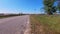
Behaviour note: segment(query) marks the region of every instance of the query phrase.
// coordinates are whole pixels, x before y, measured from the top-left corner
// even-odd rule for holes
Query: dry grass
[[[51,15],[52,16],[44,15],[31,15],[31,24],[32,28],[31,26],[32,30],[31,33],[34,34],[60,34],[60,16],[58,14],[57,16]]]

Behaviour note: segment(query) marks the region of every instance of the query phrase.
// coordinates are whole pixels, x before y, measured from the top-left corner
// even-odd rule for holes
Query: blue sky
[[[0,0],[0,13],[33,13],[38,14],[39,13],[43,13],[43,10],[41,9],[43,6],[43,0]]]

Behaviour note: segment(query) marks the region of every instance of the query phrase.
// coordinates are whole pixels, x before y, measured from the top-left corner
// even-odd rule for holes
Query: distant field
[[[13,17],[13,14],[12,16],[10,15],[6,16],[0,16],[0,20],[2,18]]]
[[[27,15],[29,14],[11,14],[7,15],[0,15],[0,18],[4,18],[9,17],[18,16]]]
[[[60,15],[49,15],[51,16],[45,15],[31,15],[31,27],[32,29],[31,33],[36,34],[60,34]]]
[[[10,16],[0,16],[0,18],[5,18]]]
[[[11,17],[16,16],[28,15],[29,14],[12,14],[10,15],[2,15],[1,14],[0,19],[3,18]]]

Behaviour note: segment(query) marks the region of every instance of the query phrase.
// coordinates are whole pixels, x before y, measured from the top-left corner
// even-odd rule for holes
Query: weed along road
[[[25,15],[23,16],[19,16],[11,17],[0,19],[0,34],[30,34],[28,33],[29,27],[29,15]]]

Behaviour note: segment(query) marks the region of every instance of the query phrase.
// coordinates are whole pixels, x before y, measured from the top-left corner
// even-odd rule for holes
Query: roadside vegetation
[[[57,10],[59,14],[60,12],[60,1],[58,0],[43,0],[44,8],[45,14],[41,15],[43,14],[35,15],[31,15],[31,19],[30,17],[31,21],[31,27],[32,31],[31,29],[31,34],[60,34],[60,13],[58,16],[57,12]],[[55,1],[56,3],[58,5],[55,5]]]
[[[31,19],[30,17],[31,21],[31,30],[32,28],[31,33],[34,34],[60,34],[60,15],[31,15]]]

